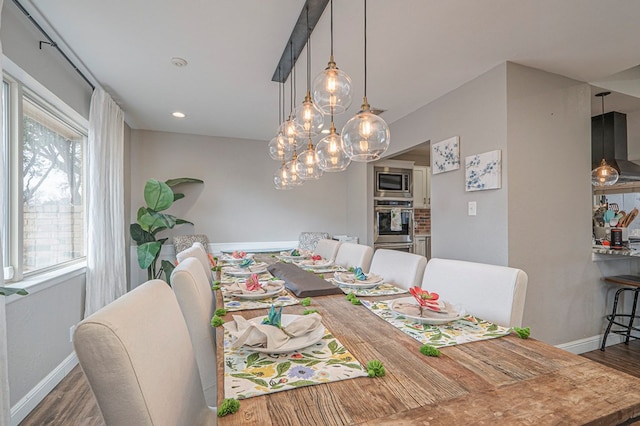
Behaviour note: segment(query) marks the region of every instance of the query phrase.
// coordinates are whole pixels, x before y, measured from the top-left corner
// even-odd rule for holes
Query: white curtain
[[[10,405],[9,394],[8,371],[6,321],[5,302],[4,297],[0,295],[0,426],[8,426],[10,422]],[[0,143],[0,215],[4,210],[4,204],[6,199],[4,193],[5,189],[4,184],[5,179],[4,144]],[[0,286],[4,286],[3,244],[0,244]],[[0,135],[4,134],[2,120],[4,103],[2,98],[3,92],[0,85]],[[2,235],[4,235],[4,220],[0,220],[0,242],[2,241]],[[1,20],[3,0],[0,0],[0,20]],[[2,57],[2,47],[0,42],[0,62]],[[0,63],[0,76],[2,76],[2,67]]]
[[[124,113],[104,90],[96,88],[92,96],[89,123],[89,137],[87,153],[88,178],[87,189],[87,205],[88,231],[85,318],[91,314],[126,293],[125,215],[124,208]]]

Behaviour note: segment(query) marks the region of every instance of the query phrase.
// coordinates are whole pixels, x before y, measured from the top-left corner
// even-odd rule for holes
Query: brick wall
[[[23,218],[24,228],[24,244],[23,259],[25,272],[46,267],[74,259],[85,255],[84,238],[84,215],[83,206],[59,205],[39,205],[35,206],[25,205]]]
[[[414,209],[415,233],[418,234],[430,234],[431,227],[430,216],[430,209]]]

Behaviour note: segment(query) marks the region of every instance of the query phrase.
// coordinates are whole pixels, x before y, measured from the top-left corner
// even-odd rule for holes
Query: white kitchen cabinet
[[[413,190],[414,208],[430,208],[430,167],[426,166],[414,166],[413,171]]]

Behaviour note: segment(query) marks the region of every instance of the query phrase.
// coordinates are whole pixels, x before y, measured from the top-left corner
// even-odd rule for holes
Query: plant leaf
[[[144,190],[144,198],[146,203],[149,208],[157,212],[168,209],[173,203],[173,199],[174,197],[173,192],[167,184],[154,179],[149,179],[146,184]]]
[[[130,233],[133,240],[136,241],[137,245],[140,245],[147,242],[151,242],[155,241],[154,236],[148,232],[142,229],[142,228],[138,223],[130,224]]]
[[[189,224],[193,225],[193,223],[189,221],[182,219],[176,218],[176,225],[183,224]]]
[[[170,179],[164,182],[170,187],[172,187],[182,183],[203,183],[203,180],[195,178],[173,178],[175,179]]]
[[[159,228],[172,229],[176,224],[176,217],[172,215],[168,214],[160,213],[155,211],[151,211],[150,215],[154,220],[155,225]],[[151,232],[155,235],[158,231],[154,228]]]
[[[29,293],[25,290],[20,288],[16,288],[0,287],[0,295],[5,296],[9,296],[15,294],[22,295],[26,295]]]
[[[166,282],[171,286],[171,277],[172,273],[175,268],[174,264],[167,260],[162,260],[161,263],[161,267],[164,273]]]
[[[138,265],[143,269],[147,269],[154,261],[159,253],[162,244],[156,241],[154,242],[148,242],[138,246],[137,249]]]
[[[173,200],[174,202],[185,197],[185,195],[181,193],[174,193],[174,200]]]
[[[278,373],[275,377],[275,378],[279,378],[280,377],[288,371],[291,365],[291,363],[289,362],[283,362],[285,363],[278,364],[277,367],[277,373]]]

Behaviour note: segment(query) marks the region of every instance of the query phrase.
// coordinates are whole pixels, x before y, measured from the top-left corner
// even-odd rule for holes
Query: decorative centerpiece
[[[438,302],[439,296],[435,291],[430,293],[426,290],[424,290],[417,286],[409,289],[410,294],[414,297],[419,304],[420,310],[420,316],[423,317],[423,309],[426,308],[432,311],[440,312],[441,310],[439,300]]]

